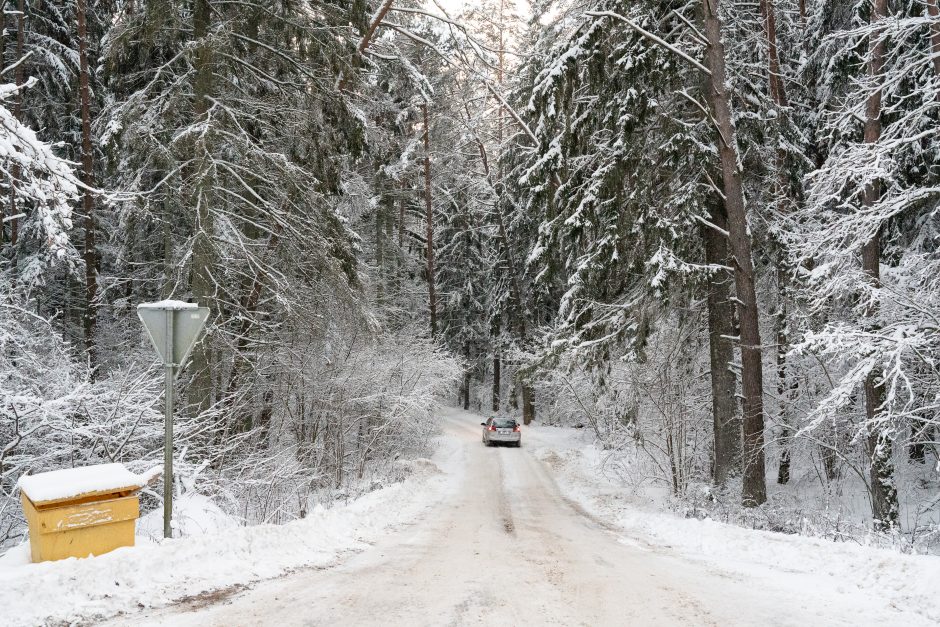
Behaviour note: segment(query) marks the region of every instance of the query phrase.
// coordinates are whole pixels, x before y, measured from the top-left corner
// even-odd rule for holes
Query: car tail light
[[[490,425],[488,428],[489,431],[496,431],[496,427],[494,425]]]
[[[517,425],[513,428],[514,433],[515,432],[521,432],[521,426]]]

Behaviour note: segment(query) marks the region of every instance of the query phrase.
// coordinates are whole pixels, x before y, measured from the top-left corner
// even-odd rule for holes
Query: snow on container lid
[[[77,497],[136,490],[144,486],[159,472],[159,468],[140,475],[127,470],[121,463],[111,463],[74,468],[70,468],[24,476],[19,479],[18,485],[22,492],[35,504],[43,504],[71,500]]]
[[[164,300],[155,302],[138,304],[137,308],[141,309],[179,310],[197,309],[199,307],[198,303],[192,303],[176,300]]]

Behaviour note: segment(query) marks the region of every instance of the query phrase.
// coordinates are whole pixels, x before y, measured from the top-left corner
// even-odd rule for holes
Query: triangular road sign
[[[178,301],[161,301],[153,303],[145,303],[138,306],[137,312],[159,356],[165,365],[172,365],[179,368],[185,363],[208,317],[209,309],[195,304]],[[168,334],[172,334],[171,342],[167,342]]]

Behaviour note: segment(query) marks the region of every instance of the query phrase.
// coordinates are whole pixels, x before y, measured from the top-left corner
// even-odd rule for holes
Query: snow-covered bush
[[[50,321],[30,311],[30,303],[8,296],[0,301],[0,546],[21,536],[24,531],[15,485],[22,474],[108,462],[126,462],[136,470],[142,470],[161,455],[159,448],[163,426],[158,372],[132,364],[93,380],[88,366],[79,358]]]
[[[199,483],[201,489],[212,493],[225,508],[249,522],[278,522],[305,515],[314,503],[352,495],[397,477],[394,460],[427,455],[430,438],[438,432],[432,409],[443,394],[451,391],[461,372],[459,362],[430,341],[408,332],[369,334],[343,324],[335,324],[327,335],[316,339],[301,335],[280,345],[264,360],[268,375],[253,381],[251,396],[240,401],[237,410],[222,419],[225,447],[210,445],[201,449],[221,472],[204,474]]]
[[[182,409],[176,414],[176,491],[179,496],[201,494],[212,497],[223,510],[245,522],[281,522],[305,515],[316,502],[351,496],[402,476],[395,459],[426,456],[430,439],[438,430],[432,409],[443,394],[450,392],[461,373],[459,363],[430,341],[407,333],[385,334],[350,332],[352,327],[338,325],[328,338],[306,338],[277,348],[269,367],[281,369],[278,378],[254,380],[251,390],[259,394],[197,415]],[[18,540],[25,531],[14,485],[24,473],[116,461],[138,470],[160,463],[163,453],[162,376],[156,368],[131,364],[92,379],[88,368],[48,320],[29,311],[25,302],[7,299],[0,306],[0,546]],[[144,512],[159,508],[159,493],[147,490],[141,503]],[[272,381],[267,389],[259,389],[263,381]]]
[[[543,421],[549,424],[580,425],[590,429],[602,447],[612,453],[609,457],[615,464],[619,456],[628,455],[637,459],[629,465],[631,474],[621,478],[634,485],[650,482],[667,486],[675,496],[684,496],[691,482],[708,477],[710,432],[707,428],[710,408],[707,374],[707,354],[699,328],[694,325],[681,326],[674,320],[664,320],[659,330],[651,336],[641,356],[631,354],[600,369],[588,370],[575,359],[565,359],[559,367],[545,373],[538,387],[539,397],[544,399]]]

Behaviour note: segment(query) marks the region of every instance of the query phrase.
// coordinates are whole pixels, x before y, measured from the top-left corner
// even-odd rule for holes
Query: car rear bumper
[[[516,432],[509,434],[504,434],[492,433],[488,435],[488,440],[492,442],[498,442],[513,443],[521,441],[521,433]]]

